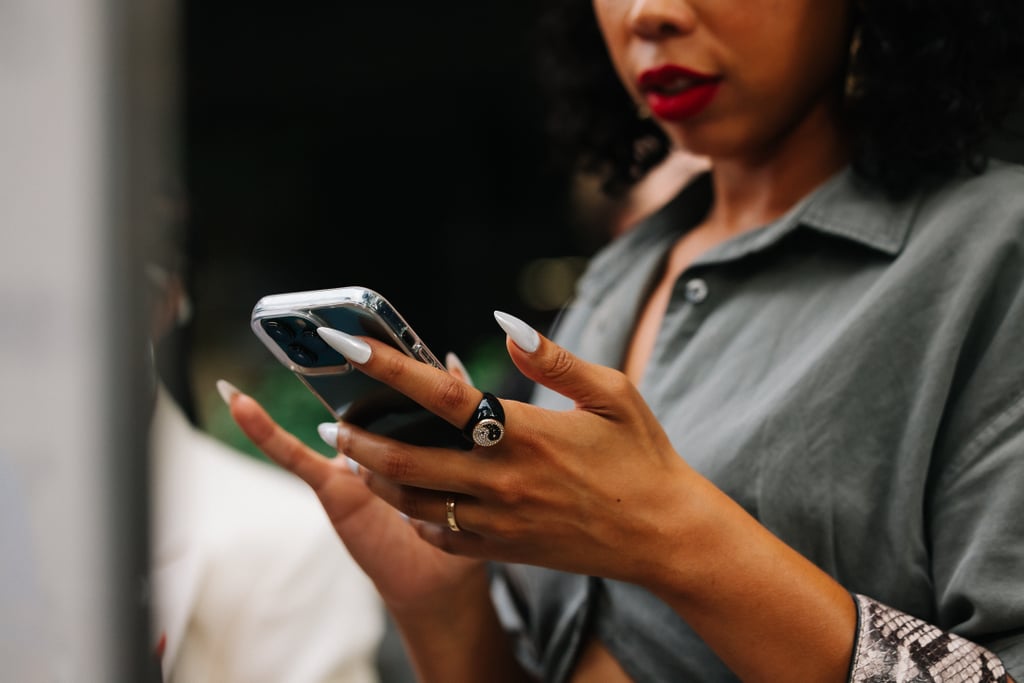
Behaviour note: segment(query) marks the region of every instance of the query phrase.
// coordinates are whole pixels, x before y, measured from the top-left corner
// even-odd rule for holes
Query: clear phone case
[[[334,417],[389,436],[424,445],[461,446],[464,440],[456,428],[425,410],[403,395],[353,368],[344,357],[324,342],[317,333],[318,327],[328,327],[359,336],[370,336],[390,344],[415,359],[444,370],[443,365],[390,303],[376,291],[360,286],[346,287],[269,295],[257,301],[251,316],[252,330],[279,362],[293,372],[320,400]]]

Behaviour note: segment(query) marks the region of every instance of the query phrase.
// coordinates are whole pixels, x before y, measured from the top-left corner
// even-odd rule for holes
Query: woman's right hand
[[[517,663],[491,603],[487,567],[482,560],[450,554],[421,539],[423,520],[408,520],[365,485],[363,477],[350,469],[347,457],[326,458],[278,425],[256,400],[225,383],[217,383],[229,406],[233,418],[253,443],[272,460],[305,481],[317,495],[334,528],[355,561],[371,579],[402,634],[406,649],[418,680],[454,682],[488,680],[497,683],[521,683],[530,679]],[[464,373],[452,372],[462,380],[468,380]]]
[[[316,493],[334,528],[353,558],[375,584],[385,604],[394,615],[424,613],[441,614],[468,598],[487,599],[486,569],[482,561],[449,554],[424,541],[413,527],[392,507],[368,489],[361,476],[351,471],[346,457],[328,458],[310,448],[275,422],[257,401],[224,382],[219,385],[228,403],[233,418],[251,441],[274,462],[304,480]]]

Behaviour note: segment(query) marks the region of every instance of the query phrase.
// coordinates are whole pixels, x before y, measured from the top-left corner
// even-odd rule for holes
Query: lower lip
[[[719,88],[719,82],[709,82],[672,94],[668,94],[652,91],[646,92],[646,102],[652,113],[659,118],[671,121],[683,120],[697,115],[707,107],[713,99]]]

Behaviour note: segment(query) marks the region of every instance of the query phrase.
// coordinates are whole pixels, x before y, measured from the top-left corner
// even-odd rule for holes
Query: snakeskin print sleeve
[[[1010,680],[1000,659],[984,647],[859,594],[853,594],[858,611],[858,627],[849,679],[850,683],[1006,683]]]

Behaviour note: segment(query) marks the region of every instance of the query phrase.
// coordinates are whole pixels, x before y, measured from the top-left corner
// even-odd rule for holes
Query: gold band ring
[[[455,513],[455,498],[453,495],[449,495],[446,500],[445,504],[446,512],[446,519],[449,529],[454,532],[460,532],[461,530],[456,520]]]

